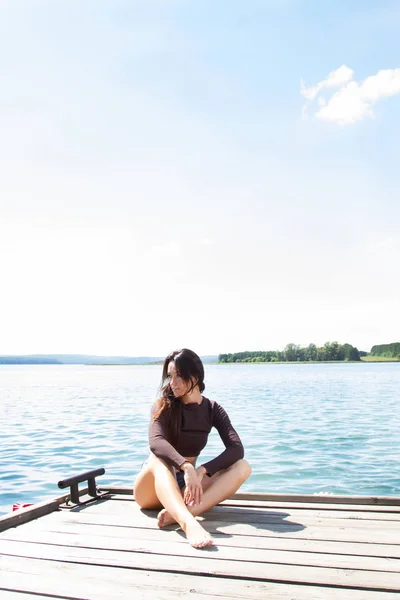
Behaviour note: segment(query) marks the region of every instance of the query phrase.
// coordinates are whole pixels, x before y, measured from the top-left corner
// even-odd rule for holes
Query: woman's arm
[[[150,451],[158,458],[164,461],[168,465],[179,469],[186,460],[181,454],[177,452],[173,446],[166,440],[166,421],[164,413],[155,419],[154,420],[154,415],[156,408],[155,404],[152,409],[149,427],[149,443]]]
[[[220,455],[208,462],[202,465],[206,470],[207,475],[211,476],[218,471],[227,468],[236,462],[244,456],[244,449],[241,441],[235,429],[234,429],[226,412],[219,404],[215,402],[213,408],[213,414],[212,425],[216,427],[225,446],[225,450]]]

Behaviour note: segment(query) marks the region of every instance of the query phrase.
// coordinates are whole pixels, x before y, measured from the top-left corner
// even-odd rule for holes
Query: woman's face
[[[168,370],[169,382],[170,386],[175,397],[181,397],[185,395],[189,390],[191,386],[188,382],[183,379],[182,378],[177,371],[176,368],[175,362],[171,361],[168,366]]]

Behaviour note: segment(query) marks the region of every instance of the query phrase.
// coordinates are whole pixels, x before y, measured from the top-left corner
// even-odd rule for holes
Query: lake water
[[[358,494],[365,495],[400,495],[400,363],[350,364],[272,365],[206,365],[206,396],[219,402],[228,412],[244,443],[246,456],[253,468],[252,476],[242,489],[253,492]],[[161,366],[0,366],[0,513],[8,512],[15,501],[34,502],[62,495],[57,486],[58,480],[102,465],[107,471],[98,483],[130,485],[148,454],[147,429],[150,406],[157,396]],[[215,430],[201,459],[210,459],[223,449]]]

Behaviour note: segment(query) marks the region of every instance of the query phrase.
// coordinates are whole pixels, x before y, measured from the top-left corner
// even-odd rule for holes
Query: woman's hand
[[[202,465],[196,469],[194,467],[190,462],[186,462],[182,467],[186,487],[184,494],[184,501],[189,506],[194,506],[201,504],[203,492],[202,484],[202,480],[205,473],[205,469]]]

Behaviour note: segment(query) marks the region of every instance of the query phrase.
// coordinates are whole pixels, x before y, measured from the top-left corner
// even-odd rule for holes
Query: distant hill
[[[201,356],[201,359],[204,364],[217,363],[218,363],[218,355],[210,355],[208,356]]]
[[[36,364],[71,365],[75,364],[94,365],[118,365],[141,364],[154,364],[162,362],[165,357],[137,357],[115,356],[104,356],[73,354],[62,354],[46,355],[38,354],[36,355],[6,355],[0,356],[0,364]],[[217,362],[218,356],[206,356],[201,359],[206,363]]]
[[[0,356],[0,364],[6,365],[8,364],[12,365],[21,364],[63,364],[57,358],[50,355],[48,356],[14,355],[7,355],[3,356]]]
[[[129,364],[147,364],[154,363],[163,359],[155,357],[134,357],[112,356],[103,356],[76,354],[65,354],[43,355],[39,354],[36,355],[0,356],[0,364],[74,364],[98,365],[105,364],[114,364],[118,365]]]

